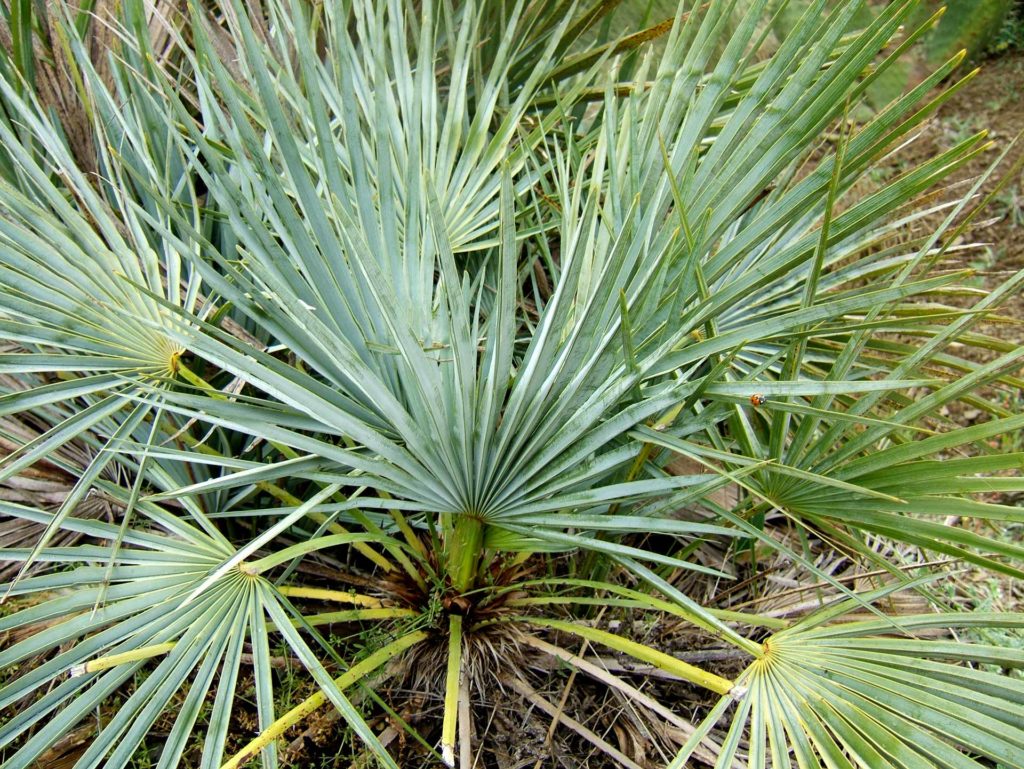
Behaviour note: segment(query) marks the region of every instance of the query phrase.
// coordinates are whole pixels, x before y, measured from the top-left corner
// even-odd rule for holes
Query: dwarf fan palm
[[[0,707],[22,706],[0,728],[6,767],[26,767],[118,691],[124,704],[102,722],[75,766],[126,766],[173,699],[177,702],[157,765],[178,767],[205,720],[199,766],[279,765],[276,738],[329,701],[382,765],[398,764],[346,692],[377,702],[371,682],[439,654],[445,669],[431,680],[446,703],[438,735],[409,732],[450,764],[472,765],[471,702],[495,676],[530,694],[515,665],[531,653],[554,654],[684,728],[673,767],[691,759],[754,766],[982,766],[976,755],[1015,764],[1024,753],[1021,682],[957,663],[1024,664],[1018,651],[914,637],[922,628],[1022,625],[1020,615],[887,616],[874,605],[900,586],[930,594],[928,576],[909,581],[864,542],[871,532],[1020,577],[1021,547],[933,520],[942,515],[1020,521],[1020,510],[974,499],[979,490],[1019,490],[1019,456],[946,458],[1022,422],[991,404],[987,423],[955,430],[932,419],[946,405],[990,387],[1018,386],[1019,353],[971,330],[1022,280],[1017,277],[967,311],[938,303],[963,274],[935,269],[976,211],[977,190],[918,214],[903,209],[989,146],[977,134],[857,200],[848,193],[871,166],[920,127],[946,96],[928,96],[960,63],[952,62],[806,162],[816,142],[924,30],[898,36],[915,3],[893,2],[864,30],[850,33],[858,3],[814,2],[772,56],[760,57],[769,2],[681,4],[674,20],[615,40],[600,29],[615,3],[269,2],[258,11],[230,1],[188,4],[189,25],[170,28],[176,52],[157,67],[143,3],[127,2],[108,87],[68,23],[65,37],[95,130],[98,176],[82,173],[54,121],[12,76],[2,83],[10,173],[0,184],[0,328],[21,349],[0,356],[0,366],[33,385],[0,396],[4,415],[37,412],[52,428],[11,452],[1,472],[9,478],[63,446],[89,445],[93,455],[57,512],[1,502],[4,515],[45,527],[37,546],[2,551],[10,562],[54,566],[9,582],[6,595],[36,600],[0,621],[0,631],[48,626],[0,651],[0,666],[20,666],[0,690]],[[702,546],[758,542],[797,562],[837,600],[795,624],[703,603],[680,588],[679,575],[724,579],[729,564],[701,561]],[[594,602],[682,620],[735,647],[750,664],[738,677],[700,667],[588,619]],[[637,659],[721,698],[699,725],[551,641],[574,635]],[[860,595],[815,566],[810,538],[892,571],[893,585]],[[282,642],[320,689],[292,711],[279,713],[270,647]],[[232,733],[232,709],[250,665],[260,735],[243,746]],[[371,649],[346,649],[318,629],[348,622],[385,629]],[[75,515],[85,494],[102,495],[120,513],[113,523]],[[957,355],[954,343],[1000,352],[988,363]],[[88,544],[54,546],[57,531],[85,534]],[[624,763],[632,762],[591,732],[587,738]],[[801,550],[778,532],[788,525],[805,540]],[[876,616],[837,625],[854,608]],[[899,235],[941,217],[927,235]]]

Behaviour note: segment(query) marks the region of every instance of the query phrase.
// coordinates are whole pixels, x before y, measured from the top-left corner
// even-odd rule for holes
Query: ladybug
[[[756,407],[764,405],[768,399],[764,395],[760,394],[755,394],[750,396],[750,401],[752,405]]]

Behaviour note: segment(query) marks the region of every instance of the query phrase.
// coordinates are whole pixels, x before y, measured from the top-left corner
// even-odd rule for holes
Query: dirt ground
[[[994,145],[993,149],[977,158],[957,173],[953,180],[970,179],[982,174],[1008,145],[1013,145],[999,167],[982,188],[984,193],[992,192],[1002,180],[1005,184],[979,218],[972,230],[970,240],[984,244],[982,248],[961,258],[963,267],[976,269],[979,287],[993,288],[1013,273],[1024,268],[1024,168],[1011,169],[1024,157],[1024,63],[1023,52],[981,62],[977,76],[943,105],[909,156],[904,156],[903,161],[922,160],[950,147],[958,141],[981,130],[987,130]],[[1016,320],[1018,324],[1000,324],[1000,329],[985,329],[1008,341],[1024,342],[1024,294],[1018,293],[1003,306],[1003,314]]]

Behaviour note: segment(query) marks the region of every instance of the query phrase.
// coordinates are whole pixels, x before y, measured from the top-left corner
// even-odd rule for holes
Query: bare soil
[[[976,270],[979,287],[990,289],[997,286],[1013,273],[1024,268],[1024,167],[1013,168],[1024,156],[1024,52],[982,62],[976,78],[945,103],[919,140],[901,159],[904,163],[925,160],[952,146],[960,139],[986,129],[994,147],[955,173],[952,182],[978,178],[1009,147],[1008,153],[980,191],[984,194],[992,193],[999,184],[1003,186],[977,220],[970,233],[972,241],[983,243],[983,248],[959,258],[963,267]],[[1006,341],[1024,342],[1024,294],[1018,292],[1003,305],[1003,313],[1017,322],[984,329]]]

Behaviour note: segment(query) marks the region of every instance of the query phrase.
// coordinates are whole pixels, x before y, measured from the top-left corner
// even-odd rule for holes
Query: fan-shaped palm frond
[[[769,637],[764,643],[765,655],[751,665],[740,678],[741,686],[719,702],[671,766],[683,767],[697,740],[735,702],[735,713],[715,766],[729,766],[746,734],[748,767],[791,766],[794,758],[799,766],[876,767],[919,766],[982,767],[973,757],[987,756],[1012,767],[1024,753],[1024,733],[1021,729],[1021,690],[1014,680],[973,667],[982,664],[1014,669],[1024,665],[1020,650],[959,643],[948,638],[918,638],[916,634],[940,628],[982,626],[1021,627],[1021,615],[912,615],[821,626],[839,614],[834,607]]]
[[[279,765],[274,740],[328,702],[382,764],[398,765],[344,692],[365,677],[401,671],[392,658],[447,660],[433,685],[446,704],[433,740],[446,764],[471,764],[471,659],[491,639],[552,654],[541,635],[572,634],[723,697],[674,762],[681,767],[735,702],[731,726],[699,749],[727,767],[744,751],[750,764],[852,766],[977,766],[969,752],[1005,761],[1018,749],[1019,682],[954,664],[965,659],[1016,665],[1014,652],[893,634],[949,625],[1019,626],[1016,616],[887,617],[779,534],[778,521],[898,577],[889,590],[915,584],[861,541],[878,534],[1019,577],[1020,547],[935,521],[940,515],[1015,522],[1020,511],[974,498],[980,490],[1020,490],[1019,457],[979,454],[986,439],[1022,420],[993,405],[989,422],[962,430],[936,421],[942,408],[991,386],[1018,386],[1019,353],[973,331],[1022,276],[966,310],[942,303],[964,273],[936,269],[973,216],[978,191],[913,212],[935,184],[989,148],[979,133],[855,200],[854,183],[948,99],[928,95],[956,69],[958,57],[858,127],[848,124],[849,109],[925,30],[898,36],[916,4],[896,1],[851,35],[859,3],[813,2],[777,52],[758,61],[769,2],[681,4],[672,22],[614,37],[597,25],[613,5],[274,1],[253,9],[228,1],[188,5],[188,26],[163,25],[177,59],[158,67],[144,3],[126,2],[108,86],[69,20],[63,27],[98,140],[98,179],[84,172],[41,103],[12,79],[0,80],[10,169],[0,184],[0,330],[23,351],[0,354],[0,373],[22,378],[0,396],[0,418],[31,413],[43,430],[15,445],[0,470],[0,483],[77,445],[90,453],[56,512],[5,501],[4,515],[44,527],[36,546],[4,549],[4,560],[48,567],[5,585],[8,594],[42,600],[0,620],[25,636],[0,654],[2,665],[24,666],[0,690],[0,706],[24,705],[0,730],[6,767],[24,767],[119,690],[126,696],[76,765],[125,767],[172,697],[180,704],[158,765],[177,767],[212,697],[201,766]],[[733,566],[700,559],[707,542],[732,552],[751,540],[773,549],[831,587],[845,602],[794,625],[701,602],[681,587],[680,576],[730,578]],[[582,620],[594,604],[683,620],[750,658],[741,677],[687,663],[653,644]],[[268,651],[279,637],[319,689],[296,708],[280,713]],[[260,734],[239,749],[227,739],[244,658],[251,658]],[[360,650],[323,637],[317,627],[351,622],[386,640]],[[90,489],[115,504],[120,521],[89,521],[78,508]],[[999,351],[989,363],[959,355],[953,344]],[[89,544],[55,547],[57,531],[85,534]],[[945,216],[926,236],[900,237],[905,228]],[[819,136],[840,120],[834,143],[810,155]],[[879,619],[830,625],[856,607]],[[341,612],[306,608],[314,602],[348,604]]]

